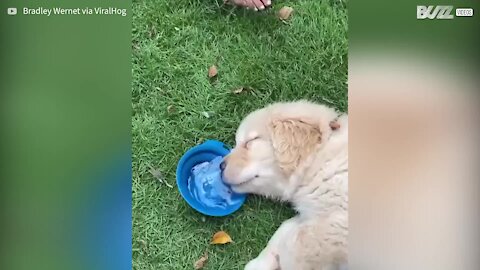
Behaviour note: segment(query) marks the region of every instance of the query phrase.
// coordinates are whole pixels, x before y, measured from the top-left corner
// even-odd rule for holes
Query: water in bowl
[[[224,209],[231,205],[237,204],[241,201],[233,195],[235,195],[231,189],[222,181],[220,165],[223,159],[220,155],[209,162],[204,162],[193,167],[191,171],[191,175],[188,179],[187,185],[190,193],[196,200],[205,206],[211,208],[220,208]]]

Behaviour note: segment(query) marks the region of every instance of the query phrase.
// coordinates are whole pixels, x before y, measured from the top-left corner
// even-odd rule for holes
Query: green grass
[[[225,218],[204,217],[188,207],[175,187],[175,169],[178,160],[187,149],[208,139],[217,139],[233,146],[235,130],[242,118],[252,111],[272,102],[305,98],[333,106],[345,112],[347,106],[347,15],[345,4],[338,1],[305,0],[301,1],[274,1],[274,8],[266,12],[258,13],[221,6],[222,0],[146,0],[133,2],[133,112],[132,116],[133,156],[133,269],[193,269],[193,264],[208,248],[210,257],[205,269],[242,269],[246,262],[257,256],[281,222],[295,214],[287,205],[276,203],[251,195],[243,208],[233,215]],[[218,230],[226,230],[235,242],[224,246],[209,246],[210,237]],[[274,13],[285,4],[295,9],[292,19],[287,24],[278,20]],[[161,170],[163,180],[174,187],[170,188],[153,177],[149,172],[150,167]],[[214,81],[207,78],[208,67],[213,64],[218,65],[219,75]],[[232,90],[243,86],[249,90],[239,94],[232,94]]]

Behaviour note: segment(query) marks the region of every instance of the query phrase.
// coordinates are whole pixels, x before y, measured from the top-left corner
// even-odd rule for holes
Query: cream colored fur
[[[236,146],[225,159],[224,179],[238,192],[254,193],[292,203],[298,214],[281,225],[258,257],[247,264],[245,270],[309,270],[346,269],[347,261],[348,211],[348,115],[339,115],[333,109],[306,101],[285,103],[277,103],[251,113],[242,122],[236,133]],[[333,120],[338,124],[334,131],[330,125]]]

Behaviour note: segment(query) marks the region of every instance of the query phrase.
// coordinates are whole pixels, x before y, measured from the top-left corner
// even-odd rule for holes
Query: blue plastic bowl
[[[176,176],[177,186],[181,195],[190,206],[197,211],[205,215],[218,217],[222,216],[226,216],[238,210],[243,204],[246,198],[246,194],[234,194],[234,198],[239,202],[236,204],[230,205],[226,208],[212,208],[205,206],[195,199],[190,193],[187,186],[187,181],[191,174],[191,170],[195,165],[212,160],[218,156],[226,156],[230,151],[222,142],[214,140],[209,140],[188,150],[182,157],[177,165]]]

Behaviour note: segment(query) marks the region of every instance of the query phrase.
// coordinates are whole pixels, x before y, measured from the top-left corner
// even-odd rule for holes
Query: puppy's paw
[[[232,185],[231,188],[235,193],[244,194],[251,193],[250,190],[249,190],[244,187],[240,185],[238,187],[238,185],[236,186]]]
[[[252,260],[245,266],[244,270],[278,270],[279,268],[277,259],[273,256],[269,256],[265,257],[256,257],[258,258]]]
[[[245,270],[260,270],[267,269],[263,264],[263,267],[261,263],[258,259],[254,259],[247,263],[247,264],[244,269]]]

